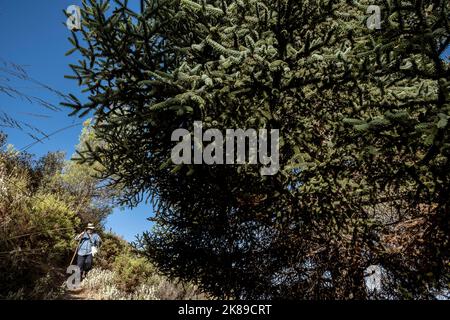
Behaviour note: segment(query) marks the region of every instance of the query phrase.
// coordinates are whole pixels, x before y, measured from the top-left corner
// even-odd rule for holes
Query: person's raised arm
[[[81,236],[82,237],[84,233],[84,231],[82,232],[75,237],[75,240],[80,240]]]

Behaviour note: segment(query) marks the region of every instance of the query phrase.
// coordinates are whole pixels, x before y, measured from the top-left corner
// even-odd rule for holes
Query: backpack
[[[90,244],[91,242],[91,253],[93,257],[98,253],[98,247],[94,245],[94,242],[93,244],[92,239],[90,235],[88,233]]]

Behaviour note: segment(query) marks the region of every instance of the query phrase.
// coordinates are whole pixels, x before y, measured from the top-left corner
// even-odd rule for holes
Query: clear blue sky
[[[83,97],[76,81],[65,79],[64,75],[71,74],[69,63],[76,63],[76,54],[66,57],[65,53],[72,47],[67,39],[70,35],[69,31],[64,25],[66,18],[62,12],[70,5],[81,5],[81,0],[0,0],[0,65],[2,60],[15,63],[24,66],[29,76],[64,93],[72,93],[79,97]],[[15,98],[11,98],[0,92],[0,112],[4,111],[18,120],[31,124],[48,134],[70,125],[79,123],[85,120],[75,117],[68,117],[69,110],[64,109],[57,112],[48,110],[38,104]],[[135,235],[149,229],[152,225],[146,218],[152,216],[152,207],[144,204],[132,210],[127,209],[123,211],[116,209],[106,222],[106,229],[110,229],[130,241],[134,240]],[[82,126],[76,126],[53,136],[49,139],[32,147],[27,151],[41,157],[48,152],[60,150],[65,151],[68,159],[73,154]],[[24,81],[10,83],[13,87],[30,95],[36,96],[58,106],[62,99],[32,83]],[[34,141],[30,136],[18,130],[3,128],[9,137],[8,142],[20,149]],[[133,0],[129,2],[139,4],[138,0]]]

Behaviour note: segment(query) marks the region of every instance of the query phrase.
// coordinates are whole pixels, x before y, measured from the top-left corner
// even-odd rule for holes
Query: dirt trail
[[[65,300],[96,300],[93,296],[89,289],[83,288],[79,288],[81,289],[73,290],[67,290],[62,299]]]

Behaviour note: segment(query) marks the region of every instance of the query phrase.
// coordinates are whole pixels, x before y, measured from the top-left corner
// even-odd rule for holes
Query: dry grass
[[[199,300],[208,299],[205,295],[201,294],[195,286],[178,284],[170,281],[164,277],[156,274],[137,286],[132,292],[128,292],[121,290],[118,281],[117,274],[113,271],[94,268],[82,282],[80,291],[71,293],[65,298],[70,299],[97,300],[171,300],[176,299]]]

